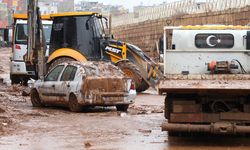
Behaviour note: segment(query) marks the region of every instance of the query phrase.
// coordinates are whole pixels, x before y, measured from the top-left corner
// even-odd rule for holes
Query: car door
[[[53,103],[56,101],[58,94],[57,96],[57,92],[55,86],[55,85],[58,81],[58,79],[61,74],[63,69],[64,69],[64,65],[59,65],[57,66],[49,72],[45,78],[43,83],[41,85],[39,89],[41,98],[45,103]]]
[[[67,65],[63,72],[59,82],[57,83],[56,88],[58,88],[59,93],[57,94],[60,95],[60,100],[58,101],[64,102],[66,104],[68,101],[69,96],[70,92],[75,92],[76,88],[75,88],[78,83],[75,79],[76,73],[78,68],[75,66],[71,65]]]

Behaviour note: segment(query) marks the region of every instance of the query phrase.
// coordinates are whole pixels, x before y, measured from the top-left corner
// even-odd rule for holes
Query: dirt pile
[[[0,135],[4,135],[10,133],[13,129],[14,131],[17,125],[18,127],[18,123],[14,120],[16,120],[16,117],[20,117],[20,114],[22,117],[23,113],[22,110],[16,108],[16,106],[28,104],[27,103],[29,97],[24,97],[22,96],[22,92],[26,88],[20,85],[7,86],[3,84],[0,84]]]
[[[159,113],[163,113],[164,107],[165,106],[160,106],[154,105],[156,106],[142,105],[137,106],[139,105],[131,105],[129,109],[129,111],[132,115],[143,114]]]

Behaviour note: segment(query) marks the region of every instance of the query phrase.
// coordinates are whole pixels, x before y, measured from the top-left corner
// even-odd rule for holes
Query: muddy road
[[[250,138],[244,137],[211,137],[169,138],[167,132],[161,132],[160,124],[164,121],[163,113],[164,97],[159,95],[153,90],[149,90],[144,93],[137,96],[136,103],[129,107],[128,113],[117,112],[115,107],[101,108],[103,107],[91,108],[81,113],[71,113],[68,109],[55,107],[37,108],[32,108],[31,102],[29,97],[22,96],[23,87],[19,86],[9,86],[8,72],[10,49],[0,49],[0,61],[1,65],[0,70],[0,77],[2,78],[0,86],[0,150],[77,150],[83,149],[98,150],[129,149],[162,150],[179,150],[186,149],[191,150],[195,149],[199,150],[201,149],[206,150],[210,149],[217,150],[227,149],[228,150],[244,150],[250,149]]]

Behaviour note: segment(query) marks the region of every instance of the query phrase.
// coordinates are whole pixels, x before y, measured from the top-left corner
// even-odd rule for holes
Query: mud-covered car
[[[66,62],[68,63],[63,63],[56,66],[46,75],[44,79],[35,81],[32,86],[31,93],[31,102],[34,107],[39,107],[49,105],[66,106],[72,111],[78,112],[82,110],[83,106],[116,106],[118,111],[127,111],[129,104],[133,103],[136,96],[135,83],[129,78],[125,77],[124,73],[117,67],[109,63],[105,62]]]

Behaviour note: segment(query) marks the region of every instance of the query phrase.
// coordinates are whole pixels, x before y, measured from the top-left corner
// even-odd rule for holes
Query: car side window
[[[69,65],[65,68],[65,69],[60,80],[61,81],[73,81],[74,80],[77,69],[77,67]]]
[[[62,71],[64,67],[64,65],[60,65],[56,67],[46,76],[45,81],[57,81],[59,76]]]

